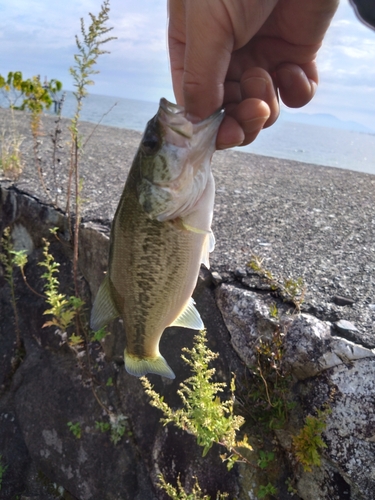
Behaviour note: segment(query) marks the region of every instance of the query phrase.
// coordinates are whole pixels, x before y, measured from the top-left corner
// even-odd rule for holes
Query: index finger
[[[234,38],[227,24],[230,24],[226,13],[220,1],[214,0],[214,4],[210,0],[192,1],[186,0],[186,41],[182,87],[186,112],[196,118],[204,119],[222,106],[224,97],[224,82],[229,65],[234,44]]]
[[[258,30],[274,7],[276,0],[234,0],[230,1],[216,0],[185,0],[185,34],[186,42],[182,83],[184,102],[187,113],[202,119],[210,115],[223,104],[224,94],[224,84],[233,51],[245,45]]]

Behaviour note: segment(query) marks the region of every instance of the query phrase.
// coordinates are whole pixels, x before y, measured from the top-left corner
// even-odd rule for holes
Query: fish
[[[159,350],[159,343],[165,329],[170,326],[178,326],[202,331],[204,325],[192,297],[197,281],[201,263],[209,268],[209,253],[214,250],[215,241],[211,228],[214,207],[215,187],[211,166],[211,159],[214,152],[217,132],[224,115],[222,108],[199,123],[193,123],[186,115],[184,108],[161,98],[157,114],[148,122],[128,175],[114,218],[111,229],[108,270],[96,296],[91,313],[90,328],[96,332],[114,318],[121,317],[124,325],[126,344],[124,355],[125,370],[136,378],[150,373],[173,379],[175,374]]]

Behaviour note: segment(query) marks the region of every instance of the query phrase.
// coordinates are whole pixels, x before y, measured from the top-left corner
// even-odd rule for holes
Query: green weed
[[[253,422],[257,429],[266,433],[274,429],[279,429],[285,427],[292,409],[294,408],[295,404],[290,398],[290,388],[292,381],[291,376],[285,370],[282,363],[283,351],[283,334],[278,327],[270,340],[259,339],[255,349],[257,357],[257,363],[252,369],[251,378],[245,378],[238,384],[239,392],[237,399],[241,406],[244,415]]]
[[[23,170],[24,166],[22,159],[21,148],[22,143],[24,138],[15,131],[12,134],[8,135],[3,130],[1,139],[0,156],[0,168],[3,172],[6,177],[15,180],[19,177]]]
[[[276,303],[272,303],[270,306],[269,311],[270,316],[275,319],[278,319],[279,317],[279,312]]]
[[[252,270],[266,282],[269,284],[270,288],[278,294],[284,301],[292,303],[298,311],[299,311],[304,299],[306,288],[303,279],[300,277],[296,279],[288,278],[284,278],[281,280],[277,279],[272,273],[263,266],[263,260],[259,256],[253,255],[248,265]],[[275,308],[269,314],[275,313]]]
[[[196,478],[196,480],[191,493],[186,493],[181,483],[180,476],[178,476],[177,481],[177,487],[172,486],[171,484],[166,482],[162,474],[158,476],[159,480],[159,484],[160,488],[164,490],[169,496],[173,500],[211,500],[210,496],[203,494],[201,489]],[[226,493],[217,492],[216,500],[224,500],[230,496]]]
[[[104,327],[99,330],[95,332],[91,332],[91,341],[94,341],[101,342],[108,334],[109,336],[109,332],[107,332],[106,327]]]
[[[112,414],[108,416],[110,418],[109,422],[97,421],[95,422],[96,426],[96,429],[103,433],[109,432],[111,441],[116,445],[122,438],[126,434],[131,437],[132,433],[128,430],[127,417],[123,415],[116,415]]]
[[[328,447],[321,437],[326,427],[326,418],[330,410],[326,409],[322,411],[318,409],[316,417],[310,415],[306,417],[305,425],[303,427],[297,435],[293,437],[294,452],[297,459],[303,466],[304,471],[311,472],[312,470],[312,466],[321,466],[321,450]]]
[[[81,424],[78,422],[74,423],[72,422],[68,422],[67,425],[69,429],[76,438],[79,439],[82,437],[82,431]]]
[[[258,465],[261,469],[265,469],[269,466],[271,462],[273,462],[275,458],[275,454],[272,452],[266,452],[262,450],[260,450],[259,453]]]
[[[151,399],[150,404],[163,412],[164,416],[161,420],[164,424],[173,423],[179,428],[187,431],[195,436],[199,445],[203,447],[203,455],[204,457],[215,442],[225,448],[229,452],[221,455],[222,460],[227,462],[227,466],[230,470],[236,461],[241,460],[249,463],[237,449],[241,448],[252,449],[247,440],[237,441],[237,433],[244,422],[244,418],[233,413],[234,397],[222,402],[218,394],[223,391],[225,384],[211,381],[216,369],[207,367],[218,355],[209,350],[206,344],[206,332],[203,330],[194,337],[194,347],[190,350],[184,347],[183,351],[189,356],[182,355],[182,359],[191,367],[193,375],[180,385],[178,392],[183,404],[183,408],[176,410],[172,410],[158,393],[154,391],[147,377],[141,377],[141,381],[146,393]],[[232,394],[234,391],[234,379],[232,379],[231,386]]]
[[[114,28],[105,26],[109,19],[109,0],[105,0],[101,7],[99,14],[96,16],[90,13],[91,22],[87,30],[86,30],[83,18],[81,18],[81,27],[82,41],[76,35],[76,43],[79,53],[74,55],[75,65],[70,68],[70,72],[73,78],[75,90],[74,95],[76,99],[76,110],[70,126],[71,140],[70,165],[67,192],[67,204],[66,211],[70,219],[70,207],[72,187],[73,181],[75,190],[74,195],[75,227],[74,225],[73,271],[76,295],[78,296],[78,286],[77,282],[78,268],[78,251],[81,197],[82,183],[79,174],[79,158],[82,151],[82,139],[79,132],[79,121],[84,97],[88,94],[87,87],[94,84],[92,76],[98,73],[94,68],[100,55],[101,55],[109,52],[102,50],[102,46],[115,38],[105,36]]]
[[[44,244],[43,251],[44,260],[38,264],[46,269],[46,272],[41,276],[45,279],[44,292],[46,296],[46,301],[49,307],[43,314],[52,316],[52,318],[45,322],[43,327],[56,326],[61,334],[65,334],[69,328],[73,325],[76,318],[79,314],[84,304],[80,298],[75,296],[68,296],[59,291],[59,281],[58,277],[59,269],[59,263],[55,261],[54,257],[49,251],[50,244],[47,239],[43,239]],[[77,346],[83,341],[82,337],[76,333],[72,333],[69,339],[70,346]]]
[[[298,491],[294,486],[294,481],[293,479],[289,477],[285,482],[285,483],[287,487],[287,491],[293,495],[298,493]]]
[[[273,496],[277,494],[277,490],[275,486],[274,486],[270,483],[266,484],[268,485],[261,485],[258,490],[258,498],[261,499],[265,498],[269,495],[273,495]]]

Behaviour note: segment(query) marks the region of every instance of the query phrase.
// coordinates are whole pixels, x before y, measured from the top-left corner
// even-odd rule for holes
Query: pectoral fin
[[[91,314],[90,323],[90,327],[93,331],[97,331],[103,327],[109,322],[119,316],[119,314],[113,301],[110,292],[110,287],[108,274],[103,281],[100,287],[94,302]]]
[[[200,330],[204,329],[204,325],[202,320],[197,310],[194,305],[195,303],[191,297],[186,307],[178,317],[173,322],[170,326],[176,326],[194,329],[196,330]]]
[[[215,239],[214,235],[212,231],[210,231],[207,235],[202,251],[202,262],[206,267],[208,269],[210,268],[209,257],[209,253],[210,253],[214,250],[215,244]]]

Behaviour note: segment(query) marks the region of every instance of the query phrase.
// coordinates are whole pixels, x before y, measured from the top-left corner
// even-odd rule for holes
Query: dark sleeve
[[[375,28],[375,0],[350,0],[354,8],[359,19],[369,26]]]

